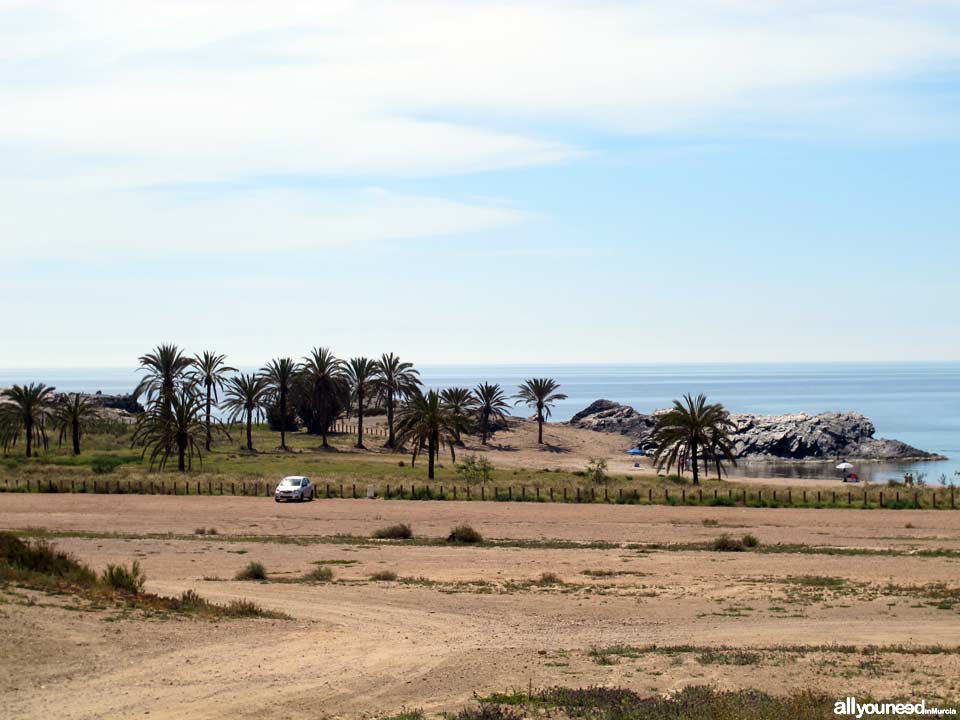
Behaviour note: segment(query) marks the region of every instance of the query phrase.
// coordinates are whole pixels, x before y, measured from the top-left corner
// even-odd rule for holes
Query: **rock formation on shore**
[[[926,452],[896,440],[874,438],[875,426],[865,415],[854,412],[827,412],[816,415],[801,413],[771,416],[732,413],[731,418],[736,428],[732,435],[738,457],[743,459],[766,460],[828,460],[838,458],[874,460],[942,459],[938,455]],[[639,448],[651,449],[656,446],[651,437],[659,410],[649,414],[640,413],[631,407],[607,400],[598,400],[572,417],[569,423],[581,428],[622,434],[631,438]]]

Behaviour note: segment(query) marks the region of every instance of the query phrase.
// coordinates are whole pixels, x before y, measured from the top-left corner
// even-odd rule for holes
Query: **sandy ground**
[[[839,696],[869,692],[877,696],[960,697],[960,612],[940,607],[928,592],[934,582],[957,588],[960,559],[952,557],[731,553],[684,550],[642,551],[625,543],[685,543],[752,531],[765,546],[778,543],[899,550],[960,549],[960,514],[943,511],[792,510],[340,500],[278,506],[269,499],[148,496],[0,495],[0,527],[120,533],[116,538],[61,537],[55,542],[99,570],[108,563],[141,561],[151,591],[173,595],[192,588],[212,601],[246,598],[294,616],[292,620],[201,621],[186,619],[149,619],[112,609],[78,611],[74,601],[10,588],[0,593],[0,716],[18,718],[262,718],[354,717],[419,706],[431,713],[460,708],[477,694],[528,686],[617,684],[653,694],[693,683],[783,692],[800,687],[822,688]],[[624,542],[616,548],[453,547],[329,541],[334,534],[363,535],[395,520],[409,522],[419,536],[443,536],[455,523],[468,522],[488,538]],[[650,645],[734,646],[758,653],[746,666],[704,660],[702,651],[644,653],[635,658],[590,653],[616,644]],[[810,649],[828,644],[941,646],[953,652],[863,654]],[[331,563],[336,581],[325,584],[281,583],[313,568],[317,562]],[[251,559],[264,563],[274,581],[254,584],[230,579]],[[843,582],[833,589],[797,584],[806,575]],[[323,543],[280,544],[277,535],[326,537]],[[369,574],[391,569],[408,582],[372,582]],[[544,571],[557,574],[564,584],[543,587],[535,582]],[[200,526],[219,530],[217,537],[191,535]],[[155,532],[191,537],[144,538]]]

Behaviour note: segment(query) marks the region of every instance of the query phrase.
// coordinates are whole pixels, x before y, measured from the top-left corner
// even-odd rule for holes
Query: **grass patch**
[[[759,542],[756,537],[751,534],[747,534],[738,539],[731,536],[725,533],[714,540],[710,545],[710,550],[721,552],[741,552],[749,549],[753,549],[759,547]]]
[[[134,560],[129,570],[123,565],[108,565],[101,578],[101,582],[116,590],[124,591],[134,595],[138,595],[143,592],[146,578],[137,560]]]
[[[401,523],[380,528],[374,531],[371,536],[375,539],[385,539],[408,540],[413,538],[413,532],[410,524]]]
[[[701,664],[708,665],[712,664],[727,665],[756,665],[760,663],[761,657],[759,653],[740,650],[732,650],[728,651],[718,650],[709,650],[696,656],[696,660]]]
[[[20,587],[58,595],[71,595],[99,609],[106,604],[140,611],[151,616],[186,615],[209,619],[228,618],[260,618],[288,619],[288,615],[265,610],[246,600],[234,601],[225,606],[210,603],[190,589],[178,597],[164,597],[142,591],[146,577],[135,560],[129,568],[122,565],[109,565],[101,577],[70,555],[55,549],[42,540],[25,541],[10,532],[0,532],[0,585],[15,584]]]
[[[563,584],[563,580],[556,573],[550,572],[543,572],[536,581],[536,584],[546,586]]]
[[[742,718],[754,720],[824,720],[835,717],[833,712],[835,697],[811,690],[800,690],[788,695],[777,696],[756,690],[721,690],[707,686],[690,686],[664,696],[646,696],[625,688],[592,686],[585,688],[554,687],[536,691],[501,693],[479,698],[480,705],[499,708],[501,713],[511,710],[515,714],[487,715],[464,715],[464,720],[475,718],[517,718],[531,714],[603,720],[730,720]]]
[[[468,525],[463,524],[455,527],[451,530],[447,537],[447,543],[470,544],[482,543],[483,539],[480,533]]]
[[[329,582],[333,580],[334,576],[333,570],[329,567],[325,565],[321,565],[311,570],[302,577],[302,580],[306,582]]]
[[[251,561],[247,566],[235,575],[235,580],[247,581],[251,581],[255,580],[260,581],[267,579],[267,573],[263,564],[256,561]]]
[[[397,580],[398,576],[396,572],[388,570],[383,570],[371,574],[368,578],[373,581],[392,582]]]

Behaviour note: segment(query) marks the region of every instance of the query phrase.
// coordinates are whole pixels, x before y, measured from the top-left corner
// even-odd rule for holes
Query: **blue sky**
[[[160,340],[219,350],[246,365],[326,344],[344,356],[392,351],[420,362],[575,362],[903,360],[960,359],[955,273],[959,263],[960,9],[955,2],[681,0],[669,3],[589,2],[276,2],[4,2],[0,6],[0,306],[6,309],[0,367],[128,365]]]

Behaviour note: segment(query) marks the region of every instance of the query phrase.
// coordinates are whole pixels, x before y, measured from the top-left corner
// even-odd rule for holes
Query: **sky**
[[[960,263],[960,3],[941,0],[752,0],[429,2],[166,0],[0,1],[0,367],[128,366],[160,341],[225,352],[235,364],[255,365],[324,344],[343,357],[388,352],[424,363],[960,360],[956,273]]]

